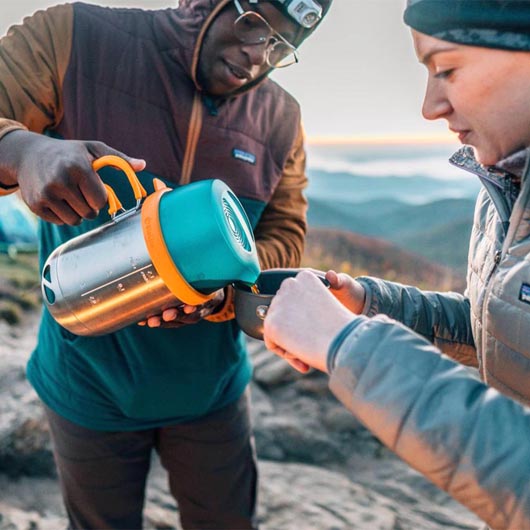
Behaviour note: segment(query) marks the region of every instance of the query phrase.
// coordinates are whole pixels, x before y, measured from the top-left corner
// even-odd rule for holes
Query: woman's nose
[[[425,119],[430,120],[434,120],[446,117],[446,116],[452,112],[452,106],[439,80],[435,79],[429,79],[427,85],[422,108],[422,114]]]

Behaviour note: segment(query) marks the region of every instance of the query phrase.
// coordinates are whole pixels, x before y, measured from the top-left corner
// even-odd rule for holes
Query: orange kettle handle
[[[114,155],[107,155],[93,161],[92,166],[95,172],[106,166],[110,166],[123,171],[128,179],[138,205],[142,199],[146,197],[147,193],[130,164],[124,159]],[[105,184],[108,193],[109,213],[113,218],[119,209],[123,209],[122,205],[113,189],[109,185]]]

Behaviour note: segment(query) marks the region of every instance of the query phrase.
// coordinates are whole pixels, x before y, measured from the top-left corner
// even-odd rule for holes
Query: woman
[[[312,367],[329,373],[331,390],[372,432],[401,457],[494,528],[530,529],[530,410],[523,405],[530,405],[530,56],[530,1],[409,0],[404,20],[412,29],[416,53],[429,72],[423,112],[426,119],[444,119],[466,146],[451,158],[453,163],[478,175],[484,185],[478,198],[470,243],[470,257],[467,294],[427,292],[374,278],[353,278],[329,271],[331,294],[310,271],[285,281],[272,303],[265,324],[265,345],[303,372]],[[484,384],[443,353],[461,363],[479,367]]]

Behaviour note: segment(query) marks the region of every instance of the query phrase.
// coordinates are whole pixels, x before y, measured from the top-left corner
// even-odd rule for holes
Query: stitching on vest
[[[524,395],[519,392],[511,387],[509,387],[498,379],[495,375],[492,374],[488,368],[485,369],[488,375],[488,384],[490,376],[495,382],[495,386],[498,389],[504,390],[508,395],[512,394],[513,395],[517,395],[520,400],[521,401],[526,404],[530,404],[530,401],[527,396]],[[489,385],[492,386],[494,385]]]

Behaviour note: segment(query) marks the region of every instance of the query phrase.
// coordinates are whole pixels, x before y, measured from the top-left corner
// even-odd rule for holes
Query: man
[[[210,178],[222,178],[243,202],[253,226],[262,268],[298,266],[305,230],[305,160],[299,109],[293,98],[266,77],[274,67],[290,65],[297,60],[296,47],[313,31],[329,7],[331,0],[252,0],[181,0],[178,8],[155,11],[104,8],[79,3],[55,7],[30,17],[0,40],[0,186],[4,194],[18,189],[26,203],[41,219],[41,260],[59,244],[106,221],[104,181],[120,191],[121,175],[110,169],[94,174],[90,163],[105,154],[118,154],[129,161],[149,190],[155,175],[173,186]],[[252,372],[240,332],[232,320],[230,292],[207,321],[199,318],[205,308],[168,311],[146,323],[100,337],[76,337],[62,328],[44,310],[37,347],[28,364],[28,377],[47,407],[63,494],[71,528],[140,528],[145,482],[153,447],[169,473],[170,488],[179,505],[184,528],[254,528],[256,472],[245,391]]]

